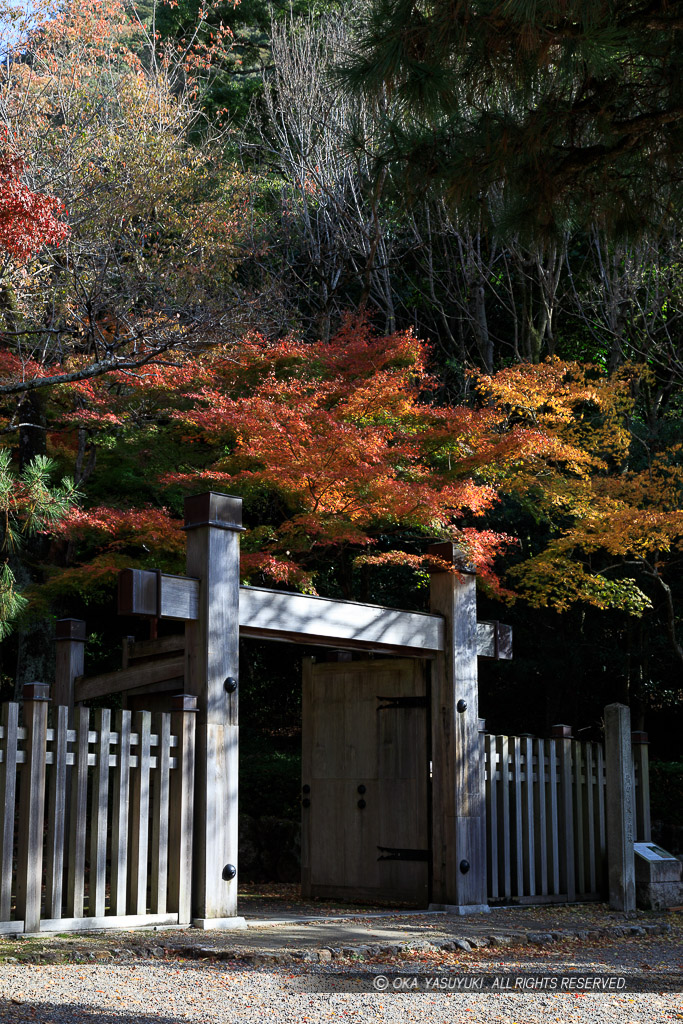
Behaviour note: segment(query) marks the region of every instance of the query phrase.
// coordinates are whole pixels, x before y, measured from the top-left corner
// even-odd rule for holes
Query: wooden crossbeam
[[[422,613],[401,611],[373,605],[315,597],[257,588],[242,587],[240,591],[239,623],[241,636],[388,653],[430,657],[444,645],[443,622],[439,617]]]
[[[176,678],[181,690],[184,671],[184,655],[138,665],[125,669],[90,677],[79,677],[75,680],[74,695],[76,702],[88,700],[115,693],[121,693],[136,687],[147,686]]]
[[[414,657],[433,657],[444,648],[444,620],[440,615],[398,610],[370,604],[331,599],[254,587],[241,587],[239,605],[240,636]],[[199,580],[142,570],[128,570],[120,573],[119,594],[119,614],[193,621],[197,618],[199,603]],[[477,648],[479,656],[506,660],[512,657],[512,628],[496,622],[477,622]]]

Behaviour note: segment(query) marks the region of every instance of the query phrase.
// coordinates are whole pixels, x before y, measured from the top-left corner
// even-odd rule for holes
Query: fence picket
[[[66,821],[68,724],[68,707],[60,706],[53,709],[52,752],[48,800],[48,823],[46,853],[46,915],[50,918],[58,918],[62,916],[64,880],[65,829]]]
[[[545,745],[543,739],[537,739],[533,742],[536,750],[536,763],[537,767],[536,782],[534,789],[534,833],[536,860],[536,872],[535,876],[536,888],[536,894],[548,896],[548,853],[546,807],[546,782]]]
[[[559,828],[560,884],[569,901],[574,901],[576,893],[574,845],[574,818],[572,760],[572,739],[564,738],[557,741],[559,758],[558,772],[559,780],[558,808]]]
[[[511,796],[512,824],[512,895],[518,897],[524,895],[523,856],[522,823],[521,740],[516,736],[508,739],[512,750],[512,791]]]
[[[524,764],[523,777],[521,785],[522,807],[522,841],[523,863],[523,893],[529,896],[536,896],[535,849],[534,780],[533,749],[533,742],[531,737],[522,737],[522,752]]]
[[[497,798],[498,789],[497,776],[497,753],[495,747],[495,737],[487,734],[485,738],[486,760],[486,778],[485,782],[487,843],[488,892],[491,899],[496,899],[500,896],[499,885],[498,862],[499,853],[498,842],[498,821]]]
[[[586,886],[584,828],[584,799],[583,776],[583,745],[580,741],[572,740],[573,781],[574,793],[573,799],[574,815],[574,855],[576,884],[579,894],[587,891]]]
[[[9,923],[11,912],[13,852],[16,797],[19,705],[13,702],[4,704],[2,708],[2,762],[0,762],[0,806],[2,810],[0,844],[0,921]]]
[[[588,886],[590,892],[597,892],[596,856],[595,843],[595,812],[594,805],[595,793],[594,772],[595,768],[594,757],[594,744],[589,742],[585,746],[586,801],[585,820],[585,842],[586,842]]]
[[[548,827],[549,873],[549,889],[552,894],[557,895],[561,893],[560,877],[559,832],[559,819],[558,796],[559,787],[558,770],[559,762],[556,739],[549,739],[548,744],[548,780],[546,789],[548,813]]]
[[[153,808],[152,813],[151,903],[151,913],[165,913],[167,905],[169,825],[169,801],[171,722],[170,713],[158,713],[155,717],[155,727],[157,739],[156,770],[154,774]]]
[[[151,757],[151,714],[147,711],[140,711],[135,713],[135,734],[137,738],[137,749],[136,760],[131,775],[130,859],[129,864],[128,891],[129,912],[133,914],[144,915],[147,909],[147,870],[149,834],[150,779]]]
[[[126,914],[128,859],[128,830],[130,802],[131,713],[128,709],[117,712],[115,725],[118,738],[118,750],[113,782],[112,832],[111,851],[112,863],[110,900],[112,914],[121,916]]]
[[[71,782],[71,805],[67,889],[67,916],[81,919],[84,915],[84,888],[85,866],[89,733],[89,708],[77,707],[72,711],[75,735],[74,760]]]
[[[604,753],[602,744],[596,744],[596,800],[595,804],[596,810],[596,837],[598,862],[596,866],[598,878],[598,886],[601,891],[605,890],[607,882],[606,827]]]
[[[499,869],[499,894],[506,899],[510,898],[512,893],[511,886],[510,806],[510,785],[508,737],[501,735],[495,737],[498,762],[498,807]]]
[[[191,919],[192,829],[193,831],[195,739],[197,698],[188,694],[173,698],[172,729],[177,738],[176,757],[176,770],[171,773],[169,840],[169,910],[178,912],[178,924],[189,924]]]
[[[95,712],[95,730],[97,734],[95,745],[95,769],[93,775],[91,798],[90,868],[89,883],[89,897],[88,904],[89,916],[103,917],[105,913],[106,862],[107,856],[107,823],[109,780],[109,759],[111,727],[111,711],[102,707]]]

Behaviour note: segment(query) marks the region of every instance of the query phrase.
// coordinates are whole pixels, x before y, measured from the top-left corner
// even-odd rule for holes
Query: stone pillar
[[[635,911],[636,903],[634,853],[633,774],[629,707],[621,704],[613,704],[605,707],[606,819],[609,892],[609,904],[612,909],[629,913]]]
[[[245,927],[244,918],[237,918],[238,773],[239,534],[241,530],[241,498],[211,492],[185,499],[185,529],[187,533],[187,574],[200,580],[198,620],[186,622],[186,691],[198,698],[193,869],[193,924],[206,928]]]
[[[432,846],[433,866],[432,907],[458,913],[487,911],[486,836],[484,777],[479,734],[477,654],[476,578],[473,570],[465,564],[461,552],[452,543],[432,545],[428,552],[451,564],[458,571],[431,571],[430,610],[444,617],[445,645],[432,664],[431,699],[432,750]]]

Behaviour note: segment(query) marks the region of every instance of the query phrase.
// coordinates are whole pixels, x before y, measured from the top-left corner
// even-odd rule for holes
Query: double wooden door
[[[418,659],[374,660],[318,664],[306,658],[303,669],[302,764],[302,889],[304,896],[367,900],[373,898],[426,906],[429,901],[430,854],[429,699],[425,664]]]

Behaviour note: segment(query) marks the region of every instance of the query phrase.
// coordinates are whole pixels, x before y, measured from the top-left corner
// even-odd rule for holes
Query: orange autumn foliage
[[[683,445],[673,445],[643,461],[642,449],[635,444],[637,382],[649,372],[646,367],[627,365],[608,377],[599,367],[550,359],[539,366],[520,365],[491,376],[478,376],[479,393],[496,408],[502,425],[527,424],[541,430],[557,449],[549,459],[547,449],[522,460],[501,478],[501,490],[533,506],[539,518],[552,528],[552,536],[544,549],[518,565],[510,575],[534,606],[550,606],[561,612],[579,600],[603,609],[616,608],[636,616],[652,606],[645,583],[653,583],[671,597],[663,576],[672,555],[683,550]]]
[[[426,368],[428,349],[408,332],[379,338],[363,323],[350,322],[331,343],[312,345],[288,338],[273,345],[254,335],[233,348],[217,348],[198,359],[176,358],[173,366],[149,365],[134,372],[62,387],[63,423],[125,431],[142,406],[163,408],[178,446],[179,468],[161,475],[160,488],[197,491],[210,487],[244,494],[247,504],[254,495],[266,495],[277,507],[270,522],[255,526],[243,537],[243,578],[263,578],[315,593],[315,571],[323,562],[348,557],[368,565],[404,563],[419,568],[426,565],[419,549],[432,540],[452,538],[478,567],[482,579],[497,592],[503,591],[494,562],[513,538],[476,525],[497,502],[493,465],[531,444],[532,431],[516,431],[514,438],[499,439],[489,410],[439,408],[429,402],[433,382]],[[99,508],[90,523],[112,552],[128,538],[120,519]],[[408,529],[419,540],[412,553],[397,551],[391,540]],[[202,468],[182,466],[194,448],[217,453]],[[79,399],[76,411],[68,408],[76,393]],[[77,526],[83,530],[87,516]]]
[[[646,469],[634,463],[632,434],[636,389],[644,368],[628,366],[609,378],[599,368],[555,360],[535,366],[523,364],[475,378],[478,401],[467,407],[436,404],[426,345],[407,332],[376,338],[365,324],[351,320],[331,343],[312,345],[290,338],[272,344],[255,335],[232,347],[217,347],[198,358],[185,356],[96,380],[65,385],[56,392],[62,426],[50,436],[67,451],[74,426],[126,437],[150,429],[149,462],[160,439],[176,453],[175,469],[158,473],[160,504],[170,495],[177,510],[181,493],[213,488],[243,494],[248,512],[242,563],[243,578],[315,592],[320,568],[331,564],[428,568],[423,551],[432,540],[452,539],[476,567],[484,584],[498,596],[513,597],[512,587],[533,604],[563,610],[578,601],[639,615],[650,604],[640,571],[660,573],[683,539],[681,451],[674,446],[651,460]],[[151,554],[173,560],[183,543],[178,520],[163,509],[131,511],[99,509],[72,517],[70,529],[113,556],[142,543]],[[509,497],[529,512],[548,539],[540,547],[535,538],[518,548],[516,538],[492,525],[492,517]],[[506,575],[503,555],[516,562]]]

